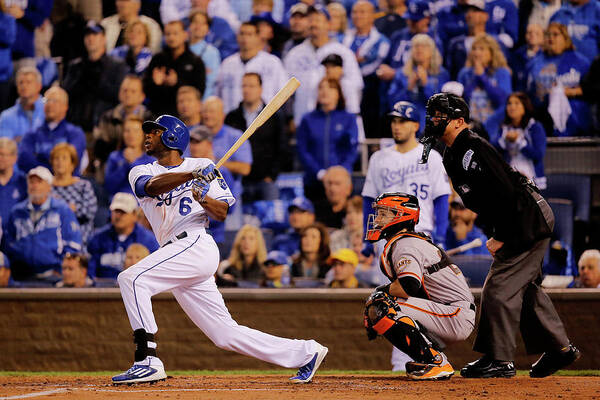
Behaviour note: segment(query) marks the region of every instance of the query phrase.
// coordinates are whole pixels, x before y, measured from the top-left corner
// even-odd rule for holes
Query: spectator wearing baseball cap
[[[88,246],[88,251],[90,255],[88,273],[91,277],[108,278],[115,279],[123,269],[126,250],[133,243],[141,243],[152,252],[158,249],[158,244],[153,234],[137,223],[137,210],[138,206],[136,198],[130,193],[118,192],[113,198],[110,205],[111,217],[111,222],[98,230],[90,239]]]
[[[332,254],[328,259],[328,263],[333,271],[333,279],[329,285],[332,288],[350,288],[369,287],[357,281],[359,280],[354,275],[359,260],[357,254],[352,250],[348,248],[342,248]]]
[[[281,251],[290,257],[297,253],[299,250],[299,233],[301,230],[314,223],[315,219],[314,207],[311,201],[304,197],[297,197],[292,201],[288,207],[288,219],[290,227],[287,231],[274,237],[272,249]]]
[[[263,43],[263,50],[278,57],[281,57],[284,44],[290,36],[289,31],[276,21],[274,19],[271,12],[261,12],[261,13],[254,15],[250,18],[250,22],[257,24],[259,35]]]
[[[78,252],[82,250],[81,232],[74,213],[64,201],[50,196],[52,189],[53,177],[50,171],[41,165],[30,170],[27,175],[28,193],[28,199],[16,204],[12,209],[5,224],[4,234],[2,238],[2,249],[9,259],[13,278],[18,281],[41,281],[49,283],[53,283],[59,280],[62,260],[65,254],[69,252]]]
[[[289,26],[291,38],[285,42],[282,52],[282,57],[285,57],[291,49],[303,42],[308,36],[308,30],[309,26],[308,17],[308,5],[301,2],[294,4],[290,9]]]
[[[289,273],[289,258],[284,252],[273,250],[268,253],[265,261],[263,264],[263,273],[264,277],[260,285],[261,287],[276,288],[290,287],[291,283]]]

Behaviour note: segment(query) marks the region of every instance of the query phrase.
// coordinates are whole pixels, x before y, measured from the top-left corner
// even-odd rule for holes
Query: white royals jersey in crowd
[[[420,211],[420,219],[415,230],[425,232],[431,235],[435,231],[434,218],[434,207],[433,202],[435,198],[451,193],[448,177],[442,162],[442,158],[437,151],[431,150],[428,163],[419,164],[422,155],[423,145],[419,143],[416,148],[406,153],[397,152],[395,145],[377,151],[370,158],[365,182],[361,196],[376,198],[384,192],[402,192],[415,195],[419,199]]]
[[[158,242],[162,246],[177,235],[185,231],[208,227],[209,222],[204,208],[192,196],[192,181],[188,181],[167,193],[153,197],[136,197],[152,228]],[[129,174],[129,182],[135,194],[135,183],[141,176],[156,176],[164,173],[189,172],[198,167],[206,167],[214,163],[210,160],[205,158],[185,158],[180,166],[166,168],[155,162],[134,167]],[[207,195],[213,199],[225,201],[231,206],[236,202],[224,179],[218,178],[211,182],[209,191]]]
[[[220,66],[216,82],[216,93],[223,101],[225,114],[237,108],[242,100],[242,79],[244,74],[250,72],[258,73],[261,77],[262,81],[262,98],[266,105],[274,95],[285,85],[288,79],[288,74],[279,58],[261,50],[256,56],[244,63],[242,61],[239,53],[236,53],[226,58]]]

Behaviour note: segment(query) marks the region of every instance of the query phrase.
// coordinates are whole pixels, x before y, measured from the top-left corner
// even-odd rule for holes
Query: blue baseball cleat
[[[328,352],[328,348],[323,346],[319,345],[320,347],[314,355],[310,362],[303,366],[299,368],[296,376],[290,378],[290,381],[294,383],[308,383],[312,381],[312,379]]]
[[[112,382],[116,385],[123,384],[146,383],[151,383],[166,379],[167,377],[163,367],[161,366],[150,366],[134,364],[130,369],[123,373],[112,377]]]

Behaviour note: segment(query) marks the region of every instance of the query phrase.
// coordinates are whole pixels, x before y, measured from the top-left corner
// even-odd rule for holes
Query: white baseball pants
[[[218,249],[212,237],[204,229],[189,232],[187,237],[162,247],[136,264],[119,274],[118,281],[125,306],[133,330],[142,328],[153,335],[158,330],[152,310],[151,296],[166,291],[171,291],[185,312],[213,343],[220,348],[233,351],[287,368],[297,368],[306,364],[311,360],[318,348],[317,342],[313,340],[302,340],[281,338],[239,325],[233,320],[215,283],[214,276],[219,260]]]

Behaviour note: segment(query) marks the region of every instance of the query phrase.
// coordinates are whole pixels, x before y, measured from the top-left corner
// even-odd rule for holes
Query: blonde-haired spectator
[[[337,40],[337,41],[341,43],[348,27],[348,18],[346,10],[343,4],[337,2],[333,2],[327,5],[327,10],[330,14],[331,18],[329,22],[329,30],[330,36]]]
[[[600,288],[600,251],[596,249],[589,249],[584,251],[580,257],[578,262],[579,274],[579,278],[576,280],[575,287],[588,288]]]
[[[127,249],[125,255],[123,270],[127,269],[137,263],[150,254],[150,252],[147,247],[142,244],[138,243],[132,243]]]
[[[220,263],[217,274],[222,278],[230,283],[240,283],[241,281],[258,283],[262,276],[262,266],[267,257],[267,251],[264,238],[259,228],[251,225],[243,225],[235,237],[229,257]]]
[[[434,41],[429,35],[420,33],[414,36],[411,40],[410,49],[404,67],[397,71],[388,91],[388,108],[400,101],[408,101],[414,104],[417,108],[419,112],[419,121],[421,129],[425,127],[426,104],[430,96],[441,91],[442,86],[449,80],[449,74],[442,65],[442,57]]]
[[[150,32],[147,25],[143,23],[140,19],[135,19],[127,24],[124,33],[125,40],[123,45],[114,48],[109,54],[125,62],[129,68],[129,72],[142,77],[152,58],[152,52],[149,47],[150,36]]]
[[[59,198],[65,201],[75,214],[81,228],[82,240],[84,247],[94,228],[94,219],[97,209],[97,199],[91,183],[87,180],[74,176],[75,167],[78,163],[78,157],[74,146],[67,143],[59,143],[54,147],[50,153],[50,162],[52,171],[54,175],[52,194],[55,198]]]
[[[470,108],[470,115],[472,119],[485,123],[495,112],[503,106],[512,90],[511,73],[504,55],[497,41],[489,35],[482,34],[475,37],[464,68],[461,69],[458,75],[458,80],[464,87],[464,98]]]

